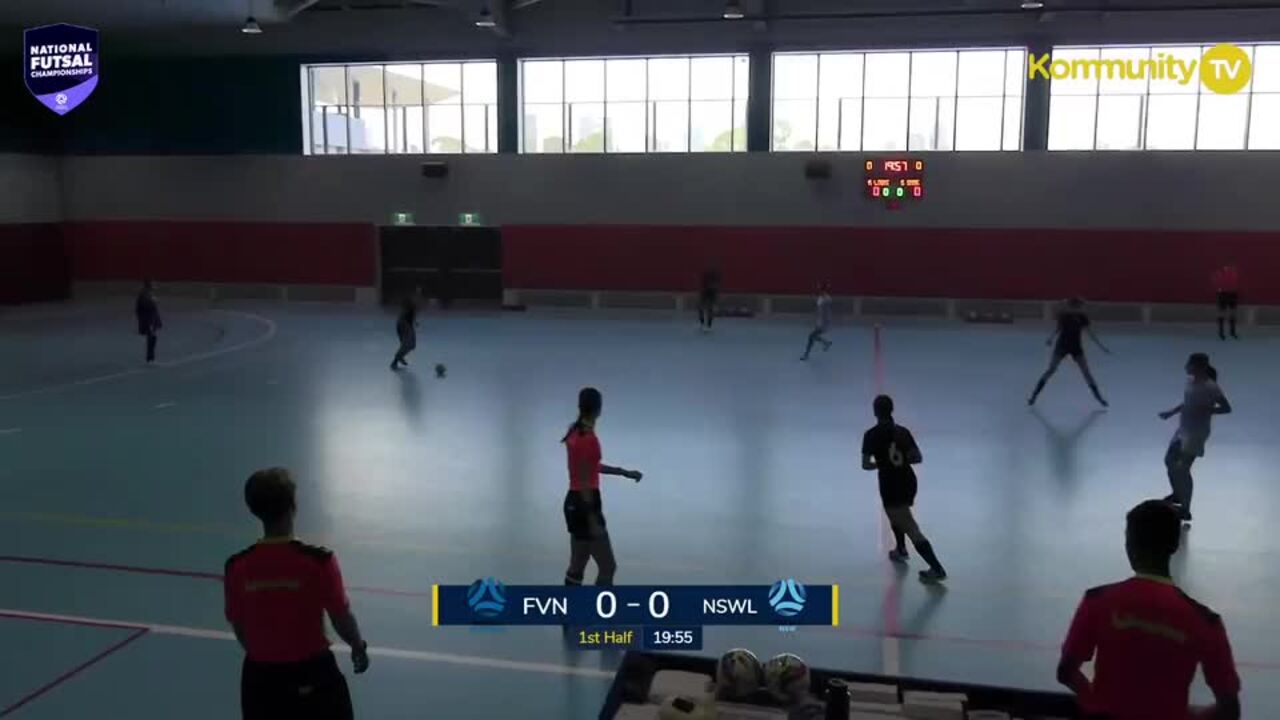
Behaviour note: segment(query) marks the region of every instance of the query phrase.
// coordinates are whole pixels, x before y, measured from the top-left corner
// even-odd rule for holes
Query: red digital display
[[[924,180],[925,160],[913,158],[884,158],[865,160],[866,186],[867,197],[885,202],[887,207],[895,208],[900,200],[922,200],[924,195]]]

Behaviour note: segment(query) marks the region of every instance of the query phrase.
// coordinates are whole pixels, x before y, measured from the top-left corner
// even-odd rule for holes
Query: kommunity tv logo
[[[1217,94],[1234,94],[1243,89],[1251,78],[1253,70],[1249,54],[1240,47],[1230,44],[1218,44],[1203,52],[1199,59],[1190,59],[1155,50],[1153,58],[1137,59],[1107,55],[1108,49],[1104,48],[1099,58],[1055,58],[1049,53],[1028,55],[1028,80],[1083,80],[1098,79],[1140,82],[1157,81],[1171,81],[1186,87],[1197,80],[1208,90]]]

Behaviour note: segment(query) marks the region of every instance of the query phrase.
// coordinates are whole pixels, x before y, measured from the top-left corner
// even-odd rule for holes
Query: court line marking
[[[154,409],[163,409],[173,407],[178,404],[175,402],[165,402],[154,405]]]
[[[222,582],[224,578],[221,574],[211,572],[141,566],[29,556],[0,555],[0,563],[52,566],[135,574],[166,576]],[[410,597],[431,597],[431,592],[356,585],[347,585],[347,591],[369,594]]]
[[[277,325],[272,319],[257,314],[241,311],[213,309],[209,313],[219,313],[238,316],[257,321],[266,327],[266,331],[258,337],[226,347],[189,355],[171,361],[158,361],[152,364],[157,368],[170,369],[248,349],[268,342],[274,338],[277,332]],[[75,388],[93,385],[143,374],[150,372],[149,368],[140,367],[88,378],[84,378],[18,392],[0,396],[0,401],[58,392]]]
[[[7,435],[21,433],[23,428],[8,428],[6,429],[0,429],[0,435]]]
[[[87,660],[66,671],[57,677],[24,696],[14,703],[0,710],[0,717],[4,717],[9,715],[56,689],[109,656],[123,649],[148,633],[148,628],[132,628],[133,632],[124,638],[108,647]]]
[[[602,679],[612,679],[616,673],[600,669],[568,666],[551,663],[524,661],[395,648],[370,646],[368,651],[371,656],[495,669],[558,675],[566,675]],[[36,612],[12,609],[0,609],[0,617],[77,625],[136,630],[134,639],[149,634],[227,641],[235,641],[234,633],[227,631],[187,626],[158,624]],[[350,647],[335,643],[333,650],[348,652]]]

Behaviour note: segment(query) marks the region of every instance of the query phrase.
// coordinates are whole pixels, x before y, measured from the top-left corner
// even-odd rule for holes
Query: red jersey
[[[1238,292],[1239,288],[1239,273],[1237,267],[1229,265],[1219,268],[1213,273],[1212,280],[1217,291],[1222,292]]]
[[[1065,658],[1082,663],[1096,657],[1092,696],[1080,700],[1087,711],[1102,713],[1113,720],[1184,720],[1189,717],[1189,688],[1198,666],[1202,666],[1207,685],[1217,694],[1232,695],[1239,692],[1240,684],[1227,635],[1220,616],[1190,598],[1167,579],[1140,575],[1123,582],[1091,589],[1085,595],[1076,612],[1063,649]]]
[[[291,539],[265,539],[228,559],[224,576],[225,612],[228,621],[240,629],[249,659],[262,662],[294,662],[308,659],[329,649],[329,641],[325,632],[324,613],[347,612],[349,605],[337,560],[330,550]]]
[[[567,451],[568,468],[571,490],[600,489],[600,474],[599,470],[602,460],[602,451],[598,438],[591,429],[582,430],[573,429],[565,440]]]

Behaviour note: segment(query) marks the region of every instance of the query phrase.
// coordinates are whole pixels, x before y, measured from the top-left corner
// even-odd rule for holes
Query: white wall
[[[1063,228],[1118,228],[1280,230],[1280,153],[1023,153],[921,153],[928,164],[926,200],[893,213],[863,196],[862,155],[827,155],[836,168],[830,181],[806,180],[802,169],[809,156],[781,154],[608,156],[468,156],[449,159],[450,173],[446,179],[427,179],[420,175],[421,157],[210,156],[206,157],[67,157],[61,162],[65,214],[68,220],[147,219],[389,222],[392,211],[412,211],[420,224],[453,224],[459,212],[480,212],[489,224],[572,223]]]
[[[0,154],[0,223],[31,223],[56,222],[61,219],[58,158],[49,156],[10,154]]]

